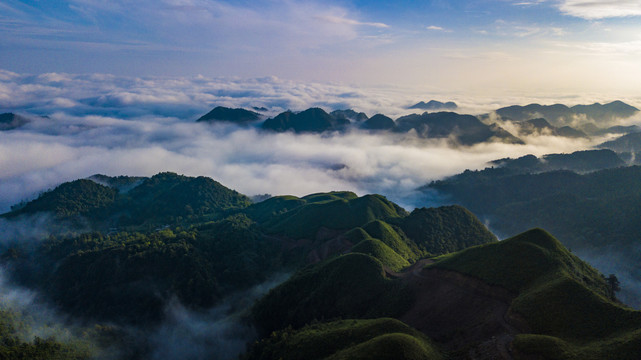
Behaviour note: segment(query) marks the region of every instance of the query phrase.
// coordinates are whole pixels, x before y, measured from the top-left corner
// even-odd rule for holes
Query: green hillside
[[[282,234],[294,238],[313,238],[321,227],[340,230],[347,230],[364,225],[372,220],[386,220],[400,217],[406,214],[405,210],[380,195],[368,195],[358,198],[343,198],[333,199],[324,195],[315,195],[315,201],[277,216],[267,223],[268,232]],[[324,200],[319,201],[319,197]]]
[[[9,217],[39,212],[49,212],[60,218],[65,218],[82,215],[87,216],[92,216],[97,211],[112,206],[116,200],[118,192],[116,189],[101,185],[93,181],[84,179],[81,179],[70,182],[66,182],[54,189],[46,192],[41,195],[35,200],[29,202],[19,209],[6,215]]]
[[[601,274],[564,248],[559,241],[543,230],[535,229],[498,243],[469,248],[460,252],[441,256],[432,267],[454,270],[480,279],[490,284],[502,286],[517,294],[510,310],[523,316],[535,335],[519,335],[514,344],[518,352],[533,354],[557,354],[555,358],[582,359],[584,354],[590,358],[632,358],[639,355],[641,348],[633,348],[640,342],[641,312],[632,310],[611,300],[612,291]]]
[[[399,271],[404,268],[410,265],[409,262],[380,240],[369,238],[361,241],[351,248],[351,251],[355,253],[361,253],[369,255],[379,260],[384,265],[395,271]]]
[[[64,183],[54,189],[44,193],[36,199],[3,216],[11,218],[20,215],[42,212],[52,213],[57,219],[88,220],[95,229],[102,230],[115,227],[144,227],[151,228],[155,226],[178,222],[189,223],[219,218],[230,210],[244,208],[251,204],[249,198],[232,190],[209,178],[203,177],[189,177],[168,172],[155,175],[150,178],[133,178],[121,177],[113,178],[94,174],[91,178]],[[119,189],[128,190],[120,192]]]
[[[124,232],[107,235],[91,233],[69,238],[57,239],[53,238],[44,242],[32,253],[18,251],[11,262],[16,274],[15,278],[25,285],[42,291],[63,310],[83,318],[136,323],[154,322],[161,319],[166,302],[173,297],[190,308],[209,308],[227,294],[265,281],[267,277],[282,266],[279,254],[279,245],[262,238],[255,224],[242,214],[221,220],[201,225],[187,231],[173,231],[169,229],[146,234]]]
[[[397,320],[385,318],[368,320],[343,320],[325,323],[310,325],[296,331],[288,329],[275,332],[269,337],[255,344],[244,358],[244,360],[294,359],[305,359],[309,360],[328,359],[442,359],[443,357],[436,346],[422,334]]]
[[[407,236],[411,239],[423,250],[431,254],[442,254],[479,244],[496,241],[496,237],[491,233],[487,229],[472,213],[460,206],[449,206],[445,207],[416,209],[408,216],[396,222]]]
[[[403,285],[400,282],[386,278],[381,262],[369,255],[353,253],[340,256],[301,270],[286,282],[272,290],[256,304],[252,312],[255,321],[259,328],[266,333],[289,326],[298,328],[315,320],[327,320],[338,317],[349,318],[369,318],[398,315],[408,304]]]
[[[641,224],[638,220],[641,215],[641,166],[632,166],[601,170],[583,175],[568,171],[557,171],[534,174],[511,174],[502,168],[486,169],[482,171],[468,171],[445,180],[431,183],[428,191],[436,190],[450,202],[462,205],[490,224],[491,228],[502,237],[509,237],[535,227],[543,228],[555,235],[566,246],[581,256],[585,256],[605,273],[615,273],[630,283],[641,281],[641,268],[638,261],[641,251],[638,245],[638,235],[641,231]],[[624,286],[620,297],[635,308],[641,306],[641,290],[635,286]]]
[[[413,262],[421,257],[425,255],[418,247],[414,241],[408,239],[400,228],[394,228],[391,225],[380,220],[375,220],[364,225],[363,230],[367,232],[373,238],[378,239],[394,251],[403,258],[409,261]]]

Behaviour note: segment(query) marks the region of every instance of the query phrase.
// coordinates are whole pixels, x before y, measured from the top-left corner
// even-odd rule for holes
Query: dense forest
[[[1,332],[0,358],[118,358],[127,359],[162,358],[156,351],[171,345],[172,356],[182,358],[317,359],[378,358],[429,359],[489,358],[507,354],[515,358],[539,355],[552,358],[599,358],[612,352],[622,359],[638,357],[641,340],[641,313],[625,307],[616,298],[617,285],[574,255],[546,231],[533,230],[500,243],[473,213],[457,205],[408,211],[380,195],[358,196],[351,192],[318,193],[302,197],[277,195],[257,203],[209,178],[162,173],[149,178],[111,177],[100,175],[65,183],[2,216],[3,221],[28,224],[30,220],[47,212],[54,220],[47,237],[27,242],[15,237],[2,242],[0,255],[6,275],[3,287],[38,294],[31,301],[38,307],[49,307],[59,318],[43,320],[29,306],[5,306]],[[180,319],[200,324],[211,332],[170,331]],[[61,329],[44,338],[24,329],[44,322]],[[232,329],[223,336],[202,320],[216,318]],[[201,338],[202,349],[181,348],[174,344],[185,341],[185,336]],[[616,198],[615,188],[605,192]]]

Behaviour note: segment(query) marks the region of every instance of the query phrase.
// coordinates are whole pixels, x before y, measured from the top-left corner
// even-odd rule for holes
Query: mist
[[[364,87],[335,83],[303,83],[270,77],[252,79],[191,77],[155,77],[141,78],[96,74],[21,74],[0,70],[0,109],[4,112],[15,112],[30,118],[31,122],[20,128],[0,133],[0,212],[6,212],[12,204],[33,199],[41,192],[62,183],[98,173],[108,175],[150,176],[162,171],[170,171],[193,176],[209,176],[229,187],[251,196],[264,193],[303,195],[319,191],[350,190],[359,194],[380,193],[408,208],[425,205],[414,189],[426,183],[470,169],[483,169],[487,162],[499,158],[575,151],[591,147],[604,139],[572,139],[550,136],[534,136],[523,138],[528,145],[488,143],[467,147],[455,147],[443,140],[420,139],[408,134],[373,134],[359,131],[319,135],[278,134],[262,132],[254,127],[240,128],[232,125],[195,123],[195,119],[217,106],[260,108],[264,119],[287,109],[302,110],[317,106],[329,111],[350,108],[371,115],[382,113],[394,118],[414,112],[406,108],[417,102],[432,99],[457,102],[457,113],[484,114],[505,105],[536,102],[549,104],[561,101],[571,104],[613,100],[595,96],[565,94],[555,98],[555,94],[521,96],[512,94],[497,98],[439,91],[429,87],[368,86]]]
[[[206,311],[195,311],[187,309],[175,299],[168,302],[165,311],[166,318],[160,326],[147,335],[149,345],[152,350],[149,359],[177,359],[209,359],[224,360],[235,359],[246,350],[248,343],[257,339],[258,334],[250,322],[244,319],[254,302],[264,295],[272,288],[287,280],[291,274],[276,274],[266,281],[247,290],[230,295],[221,301],[220,304]]]
[[[165,170],[192,176],[208,176],[244,194],[304,195],[320,191],[350,190],[359,194],[380,193],[405,206],[417,206],[415,189],[428,182],[469,169],[483,169],[488,161],[509,156],[516,157],[528,154],[541,155],[554,152],[569,152],[587,148],[597,141],[540,136],[527,140],[529,145],[513,145],[498,143],[486,143],[468,147],[455,147],[440,139],[421,139],[409,134],[374,134],[358,131],[325,135],[263,132],[255,128],[239,128],[234,125],[187,122],[176,118],[146,117],[126,120],[95,115],[79,116],[57,113],[48,118],[37,118],[22,128],[0,133],[0,169],[0,211],[8,211],[11,205],[36,197],[38,193],[64,182],[87,177],[98,173],[108,175],[150,176]]]

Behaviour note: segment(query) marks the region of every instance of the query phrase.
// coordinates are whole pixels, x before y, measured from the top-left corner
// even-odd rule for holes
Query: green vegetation
[[[53,238],[43,243],[33,255],[21,257],[19,253],[13,261],[18,277],[24,284],[41,289],[66,311],[85,317],[138,323],[160,320],[166,300],[174,296],[187,306],[199,308],[210,307],[228,293],[245,288],[263,281],[275,270],[282,266],[278,255],[279,245],[261,238],[254,222],[240,214],[215,222],[211,222],[186,231],[167,229],[151,233],[117,233],[106,236],[98,233],[84,234],[76,237],[60,239]]]
[[[493,230],[504,237],[512,236],[536,227],[544,228],[562,241],[564,245],[605,269],[616,262],[616,270],[608,270],[641,281],[641,267],[638,261],[641,251],[638,245],[638,235],[641,231],[641,224],[638,220],[641,216],[641,166],[631,166],[603,170],[582,175],[568,171],[557,171],[534,174],[513,174],[510,170],[502,168],[486,169],[482,171],[467,171],[448,179],[430,184],[428,188],[437,190],[451,201],[463,205],[481,218],[489,221]],[[641,304],[638,288],[622,286],[621,298],[637,309]]]
[[[88,216],[92,216],[99,210],[114,204],[117,196],[117,190],[106,186],[101,185],[93,181],[84,179],[65,183],[53,190],[45,192],[37,199],[27,203],[21,208],[7,215],[12,217],[24,214],[40,212],[52,212],[56,217],[65,218],[81,215]]]
[[[393,250],[403,258],[411,262],[413,262],[424,256],[425,254],[419,250],[415,242],[408,239],[400,228],[396,228],[380,220],[375,220],[363,226],[363,229],[373,238],[378,239]]]
[[[377,239],[370,238],[361,241],[352,247],[351,251],[355,253],[361,253],[370,255],[380,261],[384,265],[395,271],[400,271],[403,267],[409,266],[409,262],[398,254],[383,242]]]
[[[337,195],[316,195],[313,199],[317,201],[284,213],[265,223],[270,233],[282,234],[292,238],[313,238],[321,227],[342,230],[347,230],[364,225],[373,220],[386,220],[400,217],[406,214],[405,210],[380,195],[366,195],[360,198],[342,197],[332,200]]]
[[[9,360],[16,359],[55,360],[65,360],[69,359],[78,360],[92,358],[92,354],[91,347],[88,342],[77,339],[69,342],[61,342],[53,338],[48,338],[44,339],[37,336],[31,336],[31,340],[27,341],[23,339],[26,335],[20,333],[28,332],[29,323],[25,322],[24,317],[14,311],[3,309],[0,312],[0,358]]]
[[[447,292],[453,281],[464,287],[481,283],[449,272],[430,272],[437,278],[429,278],[417,268],[399,275],[394,273],[427,256],[437,256],[433,267],[451,270],[509,290],[514,295],[491,305],[478,305],[479,319],[492,319],[500,329],[504,320],[496,320],[497,312],[520,315],[533,333],[518,335],[514,343],[516,354],[539,355],[551,358],[588,359],[614,355],[621,359],[635,358],[641,341],[641,313],[622,306],[612,297],[617,283],[614,277],[607,278],[575,256],[547,232],[536,229],[499,242],[472,213],[459,206],[415,210],[409,213],[380,195],[359,196],[350,192],[315,193],[304,197],[278,196],[250,205],[248,199],[207,178],[193,178],[164,172],[149,179],[107,178],[95,179],[118,188],[99,185],[88,180],[64,184],[24,207],[23,212],[38,206],[61,210],[55,214],[64,220],[87,216],[93,225],[119,224],[117,229],[46,239],[30,248],[21,243],[3,251],[0,258],[11,272],[11,280],[35,290],[61,310],[88,323],[101,322],[116,323],[116,329],[97,330],[91,337],[105,340],[107,345],[142,353],[118,330],[118,326],[153,326],[163,319],[165,306],[171,298],[192,310],[204,310],[221,303],[223,298],[266,281],[273,273],[299,270],[289,280],[273,289],[245,314],[267,338],[257,343],[247,355],[247,359],[288,358],[363,359],[367,358],[440,359],[443,355],[425,336],[398,321],[381,317],[404,318],[431,309],[439,299],[420,308],[432,293]],[[45,353],[50,357],[82,358],[84,348],[50,339],[25,341],[5,322],[0,325],[1,351],[34,351],[25,357]],[[463,353],[466,348],[450,348],[454,336],[495,336],[497,329],[480,325],[469,333],[454,327],[435,337],[454,355]],[[622,179],[603,192],[585,187],[585,191],[616,199],[625,195],[622,188],[638,183],[633,179]],[[572,212],[564,205],[568,197],[557,195],[549,201],[561,211]],[[612,180],[611,173],[592,174],[598,183]],[[244,310],[247,300],[239,299],[231,307]],[[433,319],[441,327],[450,319],[445,315]],[[429,334],[429,324],[412,324]],[[466,304],[459,314],[478,310]],[[565,171],[565,179],[585,178]],[[635,213],[632,204],[617,211]],[[458,339],[463,347],[478,346]],[[529,186],[526,175],[521,186]]]
[[[469,211],[459,206],[448,206],[444,207],[416,209],[408,216],[397,222],[404,233],[416,243],[421,250],[434,255],[456,251],[474,245],[496,241],[496,237]]]
[[[269,337],[255,344],[246,356],[244,360],[291,359],[368,359],[441,359],[442,357],[438,350],[424,335],[401,322],[390,318],[380,318],[369,320],[342,320],[326,323],[309,325],[299,330],[286,329],[275,332]]]
[[[638,355],[638,350],[630,352],[633,348],[630,344],[638,344],[641,325],[641,312],[632,310],[610,300],[610,292],[604,277],[591,267],[564,248],[561,243],[543,230],[535,229],[495,244],[490,244],[469,248],[457,253],[441,256],[433,266],[453,270],[479,278],[487,283],[502,286],[516,294],[510,310],[522,315],[535,333],[548,336],[521,336],[515,344],[520,351],[545,355],[549,353],[558,354],[558,358],[580,359],[582,351],[591,351],[609,342],[625,345],[608,347],[610,356],[616,354],[615,358],[629,358],[633,354]]]
[[[303,269],[286,282],[270,291],[264,298],[257,302],[252,312],[255,320],[260,329],[267,333],[290,326],[299,328],[313,320],[326,320],[339,317],[348,318],[368,318],[399,315],[409,304],[407,291],[401,282],[386,278],[381,262],[369,255],[353,253],[336,257],[316,265]]]
[[[121,177],[113,178],[102,176],[93,176],[95,180],[83,179],[65,183],[3,216],[10,218],[25,214],[44,212],[52,213],[57,220],[89,220],[93,228],[103,230],[115,227],[127,227],[150,230],[162,224],[187,224],[220,218],[230,211],[247,207],[251,204],[249,198],[225,187],[212,179],[204,177],[193,178],[172,173],[161,173],[145,179],[129,191],[120,193],[118,189],[126,188],[129,183],[137,184],[140,178],[129,179]],[[113,187],[101,185],[95,181],[113,185]]]

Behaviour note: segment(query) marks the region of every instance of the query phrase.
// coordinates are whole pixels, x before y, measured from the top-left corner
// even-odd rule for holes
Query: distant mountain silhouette
[[[569,126],[558,128],[552,125],[544,118],[538,118],[525,121],[519,123],[520,127],[519,135],[547,135],[569,137],[574,138],[583,137],[587,137],[587,134],[579,130],[577,130]]]
[[[270,130],[278,132],[293,131],[297,133],[319,133],[332,130],[343,130],[346,126],[350,124],[349,120],[342,118],[336,118],[319,108],[311,108],[299,113],[295,113],[288,111],[280,114],[273,118],[268,119],[262,124],[262,128],[266,130]]]
[[[336,110],[331,112],[330,115],[337,119],[342,119],[351,121],[360,122],[368,120],[368,116],[365,113],[361,112],[357,112],[351,109],[347,109],[343,110]]]
[[[610,150],[603,149],[601,150],[593,150],[579,151],[569,154],[552,154],[544,155],[539,158],[533,155],[527,155],[516,159],[506,158],[493,161],[489,164],[494,165],[506,170],[506,173],[516,174],[525,173],[536,173],[559,170],[568,170],[578,172],[588,172],[619,167],[625,165],[623,161],[618,157],[616,153]]]
[[[516,105],[500,108],[495,112],[504,119],[516,121],[523,121],[535,118],[544,118],[553,125],[557,126],[561,126],[569,124],[578,116],[583,116],[590,120],[599,122],[608,121],[619,118],[627,118],[637,113],[639,110],[620,101],[615,101],[604,105],[597,103],[590,105],[578,105],[571,107],[561,104],[548,105],[532,104],[521,106]]]
[[[458,108],[457,104],[453,102],[449,101],[445,103],[439,101],[431,100],[426,103],[422,101],[416,104],[409,107],[409,109],[433,110],[454,110]]]
[[[2,113],[0,116],[0,131],[3,131],[16,129],[30,122],[28,118],[12,113]]]
[[[361,127],[362,129],[373,130],[393,130],[396,125],[394,121],[390,118],[384,115],[380,114],[376,114],[362,124]]]
[[[636,132],[625,135],[614,140],[605,142],[597,146],[598,148],[609,149],[618,152],[636,152],[641,151],[641,132]]]
[[[452,112],[426,113],[420,115],[416,114],[407,115],[396,120],[396,131],[401,132],[408,132],[412,130],[416,131],[417,135],[424,138],[449,138],[463,145],[471,145],[482,142],[496,140],[508,143],[521,144],[524,142],[498,126],[489,126],[483,123],[477,118],[471,115],[462,115]]]
[[[607,104],[595,103],[591,105],[577,105],[570,108],[577,114],[584,114],[589,118],[596,119],[605,118],[609,119],[614,118],[627,118],[637,113],[639,109],[617,100]]]
[[[224,107],[218,106],[205,115],[199,118],[196,122],[216,122],[220,121],[241,124],[252,122],[260,119],[260,114],[247,110],[240,108],[235,108],[235,109]]]

